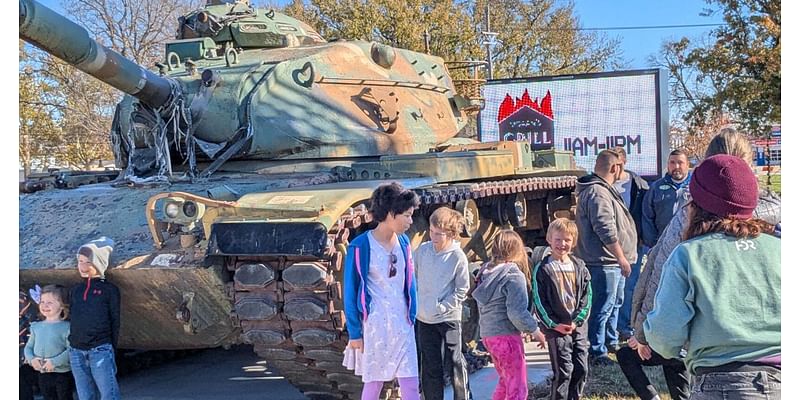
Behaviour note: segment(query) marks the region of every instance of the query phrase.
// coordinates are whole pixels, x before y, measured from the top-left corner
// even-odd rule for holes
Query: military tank
[[[77,186],[69,190],[50,189],[20,196],[20,287],[51,283],[74,284],[80,280],[74,266],[76,249],[87,240],[105,234],[117,242],[107,277],[122,289],[120,348],[145,350],[206,348],[245,343],[310,398],[359,398],[361,379],[342,367],[342,352],[348,340],[342,304],[342,266],[349,239],[374,225],[367,210],[370,193],[382,183],[395,180],[422,196],[410,233],[414,247],[427,238],[427,218],[437,207],[448,206],[463,212],[467,221],[461,242],[472,261],[486,260],[492,238],[499,228],[513,226],[531,247],[540,243],[550,219],[571,213],[577,170],[570,153],[549,149],[535,151],[528,142],[480,143],[457,136],[481,105],[478,79],[453,79],[449,70],[465,64],[446,64],[441,58],[373,42],[342,40],[327,42],[308,25],[273,10],[255,8],[245,1],[213,1],[179,19],[176,39],[165,44],[165,58],[149,71],[94,41],[82,27],[33,0],[20,0],[20,38],[125,93],[110,128],[116,163],[122,172],[115,181]]]

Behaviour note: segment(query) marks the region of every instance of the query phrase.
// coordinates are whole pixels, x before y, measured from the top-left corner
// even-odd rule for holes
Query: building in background
[[[755,166],[767,166],[767,157],[769,157],[769,166],[781,166],[781,125],[773,125],[770,136],[769,138],[761,138],[751,139],[751,144],[753,148]]]

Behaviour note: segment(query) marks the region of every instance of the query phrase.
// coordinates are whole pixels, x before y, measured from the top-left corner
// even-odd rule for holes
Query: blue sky
[[[719,12],[709,17],[703,17],[699,15],[705,8],[713,7],[703,0],[671,0],[665,1],[643,0],[574,0],[576,12],[584,28],[680,25],[707,24],[722,23],[722,16]],[[630,61],[631,68],[648,68],[647,57],[651,54],[656,54],[664,40],[670,39],[674,40],[686,36],[692,40],[715,27],[695,27],[693,28],[629,30],[615,30],[605,31],[608,36],[620,38],[624,58]]]
[[[719,13],[711,17],[700,17],[700,13],[711,6],[703,0],[582,0],[574,0],[575,9],[584,28],[598,28],[644,26],[683,25],[721,23],[723,19]],[[692,28],[632,30],[609,30],[604,32],[610,37],[620,37],[624,60],[629,61],[629,67],[634,69],[651,67],[647,62],[647,57],[658,52],[661,43],[666,39],[677,39],[685,35],[692,39],[714,28],[712,27],[696,27]],[[57,10],[61,9],[61,0],[40,0],[47,6]],[[256,4],[263,5],[271,2],[267,0],[251,0]],[[278,4],[285,4],[289,0],[273,0]],[[565,0],[555,0],[560,3],[565,3]]]

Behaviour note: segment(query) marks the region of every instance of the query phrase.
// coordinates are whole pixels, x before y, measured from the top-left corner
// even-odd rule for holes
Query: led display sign
[[[661,175],[668,151],[666,144],[666,133],[668,129],[668,115],[665,72],[657,69],[488,81],[484,89],[485,107],[480,113],[480,141],[515,140],[528,140],[535,150],[552,149],[572,151],[579,166],[591,172],[597,152],[619,145],[627,150],[627,168],[643,176],[654,177]]]

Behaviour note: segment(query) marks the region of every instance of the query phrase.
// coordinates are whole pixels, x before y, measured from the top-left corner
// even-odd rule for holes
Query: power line
[[[703,27],[714,27],[723,26],[726,24],[685,24],[681,25],[665,25],[643,26],[632,26],[610,27],[586,28],[539,28],[536,30],[545,31],[599,31],[622,30],[639,30],[662,29],[688,28]]]

